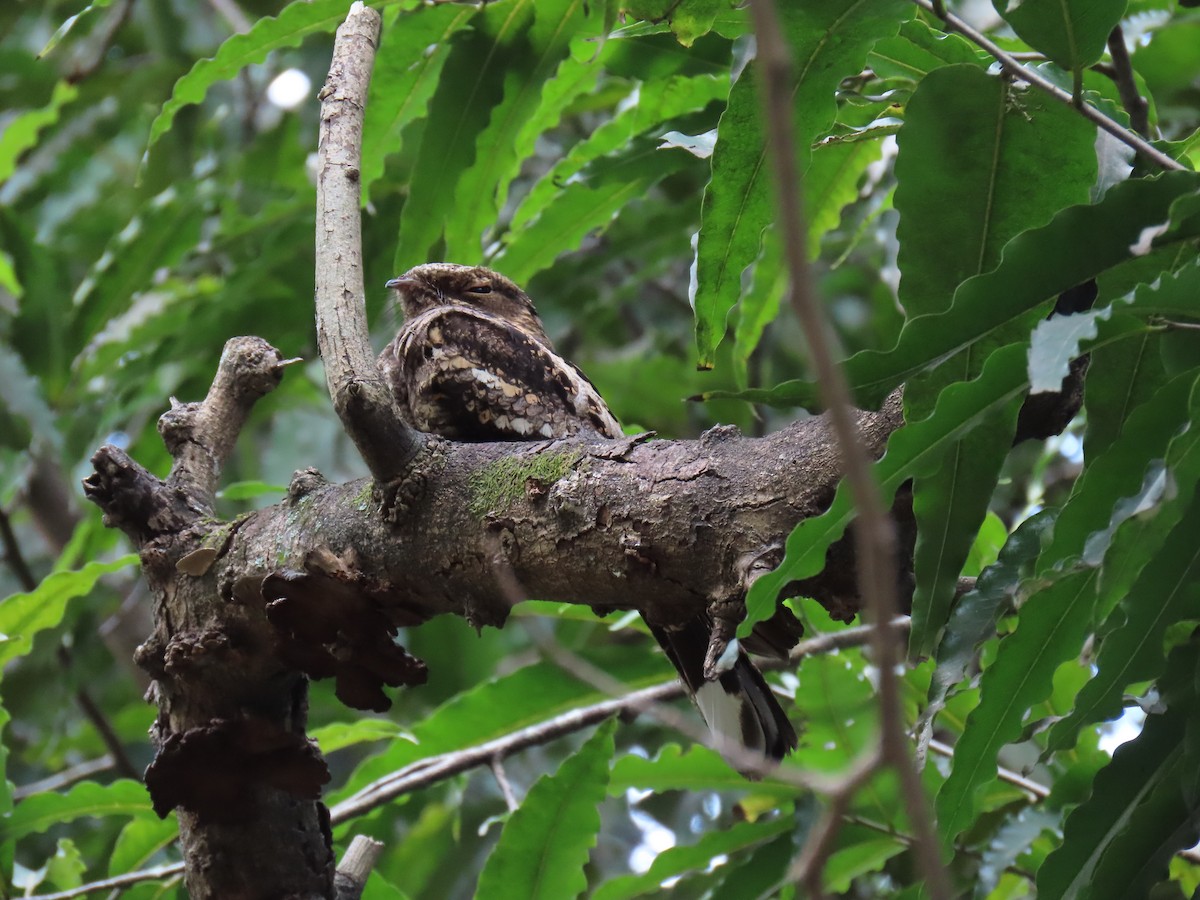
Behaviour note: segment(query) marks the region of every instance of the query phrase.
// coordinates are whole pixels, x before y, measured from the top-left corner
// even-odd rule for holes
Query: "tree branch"
[[[799,173],[796,164],[790,96],[792,82],[790,52],[785,44],[773,0],[752,1],[767,136],[774,169],[785,257],[790,277],[789,297],[804,331],[833,432],[836,437],[856,511],[855,531],[859,590],[872,623],[890,623],[898,611],[896,532],[871,470],[872,456],[861,442],[853,420],[851,396],[846,379],[834,360],[828,328],[814,295],[808,265]],[[880,763],[893,767],[897,774],[916,839],[914,849],[932,900],[948,900],[952,891],[941,863],[931,817],[923,789],[909,752],[896,667],[902,654],[890,629],[873,629],[872,650],[879,677],[880,743],[852,767],[843,789],[834,794],[827,829],[835,832],[845,803]],[[804,865],[819,867],[833,841],[831,832],[819,841],[812,855],[802,854]]]
[[[1133,149],[1146,160],[1166,170],[1186,171],[1186,167],[1157,149],[1137,134],[1123,127],[1087,104],[1076,104],[1071,93],[1063,90],[1037,73],[1021,65],[1019,61],[960,18],[947,11],[939,12],[938,5],[930,0],[911,0],[921,8],[940,17],[950,29],[958,32],[991,55],[1009,74],[1046,93],[1058,101],[1070,106],[1099,127]]]
[[[1129,54],[1122,27],[1118,24],[1110,34],[1107,44],[1112,61],[1112,78],[1116,86],[1123,105],[1130,116],[1130,127],[1140,136],[1148,139],[1150,135],[1148,114],[1149,110],[1149,103],[1140,93],[1137,87]]]
[[[345,22],[338,29],[328,78],[318,97],[322,101],[318,156],[316,251],[316,316],[318,344],[325,367],[327,384],[335,409],[373,476],[382,485],[402,479],[423,445],[420,435],[403,422],[370,352],[362,268],[360,194],[360,169],[363,117],[380,26],[379,13],[355,1]]]

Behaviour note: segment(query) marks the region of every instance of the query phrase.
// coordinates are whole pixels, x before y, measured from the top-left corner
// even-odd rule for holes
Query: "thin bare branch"
[[[1122,27],[1118,24],[1111,32],[1107,42],[1108,49],[1112,60],[1111,76],[1116,86],[1123,105],[1130,117],[1130,126],[1137,134],[1146,139],[1150,138],[1149,119],[1149,103],[1140,93],[1137,87],[1131,62]]]
[[[336,900],[359,900],[363,893],[368,878],[384,847],[383,842],[361,835],[356,835],[352,840],[335,872],[334,890]]]
[[[420,435],[403,422],[372,356],[366,317],[361,242],[361,196],[360,173],[363,118],[380,28],[380,14],[356,1],[344,23],[338,28],[329,75],[319,95],[321,108],[317,171],[316,280],[316,319],[318,344],[325,367],[327,385],[340,419],[375,479],[383,485],[401,478],[423,445]]]
[[[827,324],[814,294],[807,258],[800,178],[796,165],[791,102],[791,60],[773,0],[753,0],[752,5],[768,141],[775,174],[780,222],[790,282],[789,297],[806,337],[821,393],[828,409],[856,510],[855,528],[859,587],[871,623],[890,623],[897,613],[896,583],[898,575],[895,528],[871,471],[872,459],[857,436],[849,387],[835,360]],[[952,893],[941,862],[932,821],[921,782],[910,756],[896,669],[901,654],[892,629],[878,628],[872,630],[872,650],[879,673],[880,753],[884,762],[896,770],[916,839],[914,850],[932,900],[948,900]],[[870,770],[874,764],[871,753],[853,771]]]
[[[50,894],[31,895],[24,900],[71,900],[101,891],[118,890],[146,881],[155,880],[163,880],[182,876],[184,871],[184,863],[175,863],[129,873],[81,885],[75,888]]]
[[[1015,58],[960,18],[948,12],[941,16],[932,0],[911,0],[920,8],[939,16],[948,28],[961,34],[991,55],[1011,75],[1046,93],[1058,101],[1070,106],[1090,121],[1136,151],[1139,155],[1163,169],[1185,171],[1185,167],[1150,144],[1140,136],[1110,119],[1086,103],[1076,104],[1071,93],[1060,88],[1034,71],[1025,67]]]
[[[491,762],[491,769],[507,808],[511,813],[520,807],[502,762],[502,757],[496,755]]]
[[[49,777],[17,786],[13,791],[12,797],[15,802],[37,794],[62,790],[76,783],[113,768],[112,756],[106,755],[70,767]]]

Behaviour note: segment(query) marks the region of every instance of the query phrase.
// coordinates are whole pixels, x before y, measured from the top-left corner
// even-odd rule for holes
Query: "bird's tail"
[[[709,641],[709,628],[704,618],[697,618],[681,628],[671,630],[650,625],[652,632],[677,670],[700,710],[724,759],[749,778],[761,773],[762,766],[756,764],[756,756],[765,757],[768,763],[777,762],[797,746],[797,735],[787,716],[762,675],[741,648],[730,648],[737,656],[713,681],[705,680],[703,672]]]

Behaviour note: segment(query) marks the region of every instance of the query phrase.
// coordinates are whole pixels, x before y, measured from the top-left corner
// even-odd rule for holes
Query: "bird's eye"
[[[486,282],[482,282],[470,286],[466,289],[470,292],[478,294],[489,294],[492,292],[492,288],[490,284]]]

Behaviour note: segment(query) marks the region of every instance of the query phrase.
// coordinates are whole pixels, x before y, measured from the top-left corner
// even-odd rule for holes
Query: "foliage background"
[[[980,897],[1141,896],[1190,896],[1200,882],[1195,860],[1173,854],[1196,841],[1197,563],[1196,335],[1170,324],[1196,318],[1198,182],[1187,174],[1159,178],[1124,152],[1069,108],[999,77],[986,54],[904,0],[814,1],[781,9],[797,63],[796,109],[816,279],[864,404],[906,380],[910,420],[878,469],[889,490],[915,476],[920,538],[906,714],[926,747],[954,747],[955,761],[931,751],[924,771],[951,871],[963,891]],[[161,475],[170,464],[153,426],[168,397],[201,397],[227,337],[255,333],[307,363],[256,409],[228,477],[223,514],[274,502],[293,470],[310,465],[339,480],[365,474],[327,404],[312,328],[314,98],[287,110],[266,99],[273,78],[291,68],[320,85],[346,0],[7,2],[0,16],[0,494],[8,566],[0,570],[2,821],[0,859],[8,892],[59,890],[177,858],[135,775],[150,761],[145,685],[129,659],[150,615],[126,547],[82,501],[77,485],[96,446],[114,440]],[[684,438],[720,421],[760,434],[797,415],[814,397],[798,327],[779,307],[784,288],[745,12],[721,2],[504,0],[486,5],[383,3],[385,28],[367,115],[363,175],[368,302],[380,346],[397,324],[381,289],[386,278],[426,258],[488,263],[527,285],[560,348],[587,372],[625,423]],[[521,809],[510,814],[491,771],[450,779],[337,830],[377,835],[389,845],[368,896],[564,896],[633,897],[674,878],[677,896],[786,896],[785,874],[822,802],[781,782],[743,783],[709,752],[644,719],[529,750],[504,762]],[[330,801],[412,761],[479,742],[602,698],[540,659],[519,624],[480,636],[447,619],[402,636],[432,666],[429,686],[403,694],[383,720],[349,715],[323,684],[314,686],[311,723],[335,775]],[[1169,0],[961,7],[1008,49],[1045,54],[1029,64],[1128,125],[1104,43],[1120,22],[1158,145],[1191,169],[1199,158],[1200,12]],[[810,658],[778,679],[805,731],[795,766],[837,773],[874,737],[869,661],[854,651]],[[895,784],[882,775],[856,796],[822,879],[830,893],[919,896]],[[545,602],[522,612],[553,623],[557,639],[633,687],[670,677],[635,620],[604,623]],[[1008,450],[1022,391],[1082,350],[1092,350],[1085,413],[1062,438]],[[772,586],[807,572],[851,517],[845,497],[792,535],[784,568],[751,596],[753,615]],[[1036,331],[1060,291],[1096,278],[1098,313]],[[1130,706],[1150,713],[1141,735],[1111,759],[1098,745],[1099,726]],[[109,752],[95,724],[106,721],[129,764],[75,770]],[[951,614],[954,581],[996,560],[1001,560]],[[842,628],[808,600],[795,600],[810,634]],[[181,893],[171,880],[147,881],[125,892],[137,898]],[[1047,788],[1035,794],[995,777],[998,764]],[[546,847],[543,870],[521,870],[522,846]]]

